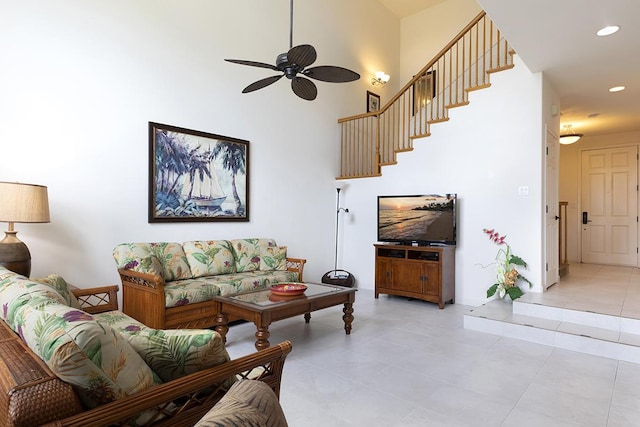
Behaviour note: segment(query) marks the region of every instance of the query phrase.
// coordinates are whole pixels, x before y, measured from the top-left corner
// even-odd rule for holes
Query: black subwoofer
[[[352,288],[355,284],[355,277],[350,273],[344,270],[331,270],[323,275],[322,279],[322,283],[340,286]]]

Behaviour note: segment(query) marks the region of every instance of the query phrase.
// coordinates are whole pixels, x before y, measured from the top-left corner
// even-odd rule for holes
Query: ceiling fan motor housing
[[[299,70],[295,64],[289,64],[288,59],[288,53],[282,53],[277,56],[276,61],[276,66],[280,71],[284,72],[284,75],[289,79],[294,79]]]

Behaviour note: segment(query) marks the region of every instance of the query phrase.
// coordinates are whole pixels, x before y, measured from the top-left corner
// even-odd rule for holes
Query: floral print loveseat
[[[73,289],[58,275],[32,280],[0,267],[0,426],[25,426],[40,425],[57,420],[57,425],[110,425],[117,422],[132,425],[151,425],[160,421],[175,425],[191,425],[211,408],[237,379],[254,377],[267,382],[278,395],[284,359],[292,347],[287,341],[276,347],[231,361],[219,334],[211,330],[158,330],[150,328],[117,310],[116,286],[87,289]]]
[[[181,243],[158,242],[154,243],[121,243],[114,248],[113,254],[122,283],[124,313],[153,328],[161,329],[184,328],[207,328],[215,325],[216,305],[212,298],[219,295],[226,296],[253,290],[265,289],[274,284],[285,282],[302,282],[305,259],[287,257],[287,247],[277,245],[274,239],[264,238],[192,241]]]

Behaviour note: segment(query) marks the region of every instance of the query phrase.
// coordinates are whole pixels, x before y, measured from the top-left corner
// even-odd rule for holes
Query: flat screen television
[[[457,194],[427,194],[425,195],[400,195],[378,196],[378,218],[377,229],[379,242],[387,242],[410,245],[456,245],[456,216]]]

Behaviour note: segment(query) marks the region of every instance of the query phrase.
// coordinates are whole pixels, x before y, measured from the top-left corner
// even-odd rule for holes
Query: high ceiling
[[[401,18],[411,15],[433,6],[447,0],[379,0],[382,4],[396,15]]]
[[[619,132],[640,131],[640,24],[640,0],[520,0],[516,1],[500,0],[478,0],[478,2],[504,34],[523,61],[532,72],[543,72],[561,96],[561,125],[571,124],[575,130],[587,136]],[[400,17],[407,16],[446,0],[378,0]],[[606,25],[615,25],[622,27],[620,31],[608,37],[596,37],[595,32]],[[611,94],[607,89],[619,85],[626,86],[626,90]]]

